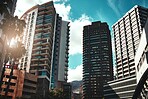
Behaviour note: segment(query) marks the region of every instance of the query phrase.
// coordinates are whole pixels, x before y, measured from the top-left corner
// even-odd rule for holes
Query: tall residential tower
[[[110,31],[108,26],[107,23],[98,21],[99,22],[92,22],[92,24],[87,26],[84,26],[83,35],[83,98],[86,99],[102,99],[103,97],[103,85],[109,81],[113,79],[113,74],[112,57],[112,53],[111,38]]]
[[[21,18],[25,20],[26,20],[26,28],[24,34],[23,42],[27,51],[26,55],[22,59],[20,69],[24,69],[28,72],[29,72],[38,76],[37,85],[37,94],[45,98],[48,93],[49,89],[49,87],[54,88],[61,87],[62,85],[61,83],[59,84],[58,82],[67,82],[68,61],[68,57],[69,37],[69,22],[63,21],[61,17],[59,17],[55,10],[53,3],[53,1],[51,1],[41,5],[37,5],[33,7],[24,13],[24,14]]]
[[[114,24],[112,28],[113,28],[115,44],[116,64],[117,68],[117,77],[118,79],[123,78],[130,76],[136,75],[135,74],[135,68],[134,57],[137,50],[139,44],[139,40],[141,36],[144,25],[145,25],[148,13],[148,9],[144,8],[140,6],[135,6],[129,11],[119,20]]]
[[[67,81],[68,71],[68,59],[69,51],[68,53],[69,49],[69,22],[65,21],[62,20],[62,16],[61,18],[57,13],[56,16],[56,21],[55,26],[56,24],[54,39],[54,43],[53,50],[54,48],[53,52],[51,66],[52,66],[51,69],[52,69],[51,72],[51,77],[50,81],[51,79],[50,87],[51,89],[56,88],[62,88],[64,83],[68,82]]]
[[[139,41],[142,33],[143,33],[143,29],[145,25],[147,18],[148,13],[148,9],[137,5],[130,10],[120,19],[114,24],[112,28],[113,28],[114,36],[115,47],[116,63],[117,75],[117,79],[108,83],[108,85],[104,86],[105,88],[104,87],[105,98],[115,99],[116,98],[132,98],[134,92],[137,85],[136,82],[136,77],[135,60],[135,56],[139,45]],[[109,87],[110,85],[111,89],[109,91]]]

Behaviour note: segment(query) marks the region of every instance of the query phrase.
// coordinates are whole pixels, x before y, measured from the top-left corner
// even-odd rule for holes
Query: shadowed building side
[[[99,99],[103,98],[104,94],[103,93],[103,85],[107,83],[109,81],[113,79],[113,73],[112,56],[111,37],[109,28],[106,22],[102,22],[98,21],[99,22],[92,22],[92,24],[87,26],[84,26],[83,31],[83,99]]]

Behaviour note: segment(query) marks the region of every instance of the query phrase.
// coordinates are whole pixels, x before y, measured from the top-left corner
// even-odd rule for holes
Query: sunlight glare
[[[10,47],[11,47],[15,46],[17,42],[16,41],[13,37],[10,42]]]

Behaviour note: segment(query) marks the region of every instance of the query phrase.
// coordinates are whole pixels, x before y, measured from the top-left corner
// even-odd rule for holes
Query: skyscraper
[[[51,1],[41,5],[37,5],[33,7],[24,13],[24,14],[21,18],[25,20],[26,20],[27,25],[24,33],[23,42],[24,43],[27,50],[26,56],[22,58],[20,68],[24,69],[28,72],[29,72],[38,76],[37,85],[37,94],[45,98],[48,93],[50,84],[55,86],[52,88],[58,87],[57,84],[58,81],[65,82],[67,81],[65,77],[67,77],[68,63],[68,57],[69,29],[69,25],[68,27],[69,22],[63,21],[61,17],[59,17],[55,10],[53,3],[53,1]],[[59,20],[59,23],[56,21]]]
[[[139,39],[142,33],[142,30],[146,22],[147,15],[148,13],[148,9],[144,8],[140,6],[134,6],[131,10],[126,13],[123,17],[114,24],[112,28],[113,28],[115,44],[116,63],[117,69],[117,77],[118,79],[123,78],[130,76],[135,75],[135,68],[134,57],[139,44]]]
[[[63,87],[63,83],[67,82],[67,78],[68,74],[67,75],[68,69],[68,56],[69,52],[68,54],[69,48],[69,22],[65,21],[62,20],[62,16],[61,18],[58,14],[56,14],[55,25],[56,25],[54,38],[54,42],[52,60],[51,65],[52,63],[51,67],[52,71],[51,69],[51,79],[50,79],[51,81],[50,86],[52,89],[55,88],[59,88]]]
[[[99,22],[92,22],[92,24],[87,26],[84,26],[83,33],[83,98],[86,99],[99,99],[103,98],[103,85],[109,81],[113,79],[113,72],[112,59],[112,55],[111,38],[110,31],[108,26],[106,22],[101,23],[103,22],[97,21]]]
[[[117,75],[117,79],[113,81],[108,82],[108,85],[105,85],[104,88],[105,98],[115,99],[116,98],[122,98],[126,99],[128,98],[132,98],[134,92],[137,85],[136,81],[136,77],[135,60],[135,55],[139,45],[139,41],[145,25],[148,13],[148,9],[137,5],[130,10],[120,19],[112,26],[114,34],[115,47],[116,63]],[[112,89],[109,89],[110,88]]]
[[[56,12],[52,1],[50,2],[48,2],[41,5],[37,5],[26,11],[21,18],[22,20],[23,18],[26,22],[26,28],[24,33],[23,42],[25,44],[26,52],[26,56],[21,59],[21,63],[20,68],[26,70],[26,71],[38,76],[37,85],[37,94],[44,98],[47,96],[49,90],[50,80],[51,61],[52,57],[52,50],[53,42],[54,28],[55,16]]]

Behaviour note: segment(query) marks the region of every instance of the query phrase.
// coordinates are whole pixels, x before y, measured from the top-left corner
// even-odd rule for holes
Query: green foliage
[[[2,25],[1,25],[3,33],[5,34],[8,41],[11,40],[11,39],[17,37],[15,36],[19,37],[20,37],[20,36],[23,32],[24,26],[25,28],[25,21],[18,19],[18,17],[16,16],[14,17],[10,15],[8,16],[2,20]]]
[[[25,49],[20,41],[20,36],[22,35],[24,27],[25,27],[25,21],[18,19],[18,16],[14,17],[11,15],[9,13],[6,6],[10,3],[10,0],[0,0],[0,12],[1,16],[3,13],[3,19],[1,23],[0,22],[0,27],[2,30],[2,31],[6,38],[6,41],[10,43],[11,39],[14,38],[18,41],[17,42],[16,46],[15,46],[11,48],[10,49],[10,44],[8,47],[7,45],[6,52],[5,63],[3,68],[1,78],[0,84],[0,88],[1,90],[2,80],[4,75],[6,62],[9,60],[11,60],[12,62],[12,58],[13,59],[12,66],[10,74],[10,76],[6,90],[5,95],[6,96],[7,96],[9,87],[10,86],[10,82],[12,78],[13,72],[13,68],[15,64],[15,61],[19,61],[16,59],[19,59],[22,55],[23,54],[25,53]]]
[[[24,55],[26,51],[22,43],[18,41],[14,47],[10,47],[9,49],[11,49],[7,52],[10,53],[10,57],[16,60],[17,60],[22,57],[23,53]]]
[[[53,89],[55,90],[50,90],[49,93],[49,99],[64,99],[64,94],[62,89]]]

